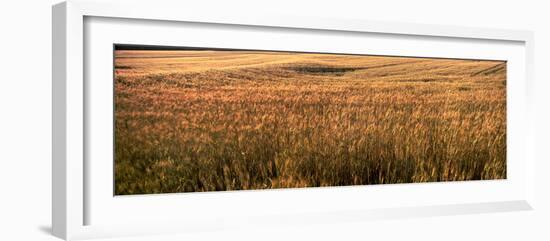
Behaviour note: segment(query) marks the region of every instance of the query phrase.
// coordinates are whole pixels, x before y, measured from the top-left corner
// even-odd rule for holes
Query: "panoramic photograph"
[[[432,58],[226,49],[129,45],[115,44],[114,49],[114,195],[225,191],[415,183],[506,179],[506,61]]]

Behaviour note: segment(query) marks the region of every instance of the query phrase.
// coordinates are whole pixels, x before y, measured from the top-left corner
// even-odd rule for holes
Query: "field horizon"
[[[506,61],[449,59],[239,50],[195,50],[124,49],[114,51],[115,123],[115,195],[337,186],[506,179]]]

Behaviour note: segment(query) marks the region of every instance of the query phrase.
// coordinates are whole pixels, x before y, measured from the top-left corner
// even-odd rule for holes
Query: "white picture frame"
[[[145,2],[72,0],[54,6],[52,15],[53,29],[53,109],[52,226],[54,235],[66,240],[130,235],[187,232],[251,225],[291,225],[295,223],[325,223],[353,220],[364,220],[522,210],[531,210],[534,198],[534,135],[531,128],[527,128],[532,121],[533,34],[528,31],[506,30],[339,19],[307,18],[271,15],[254,16],[210,15],[204,10],[190,9],[181,1],[155,1]],[[180,38],[164,42],[123,31],[140,25],[161,35],[176,30],[165,31],[163,25],[169,25],[187,32],[186,26],[200,24],[199,31],[219,31],[218,25],[228,32],[251,28],[250,35],[261,39],[259,32],[275,35],[287,32],[303,35],[304,42],[312,37],[307,34],[311,32],[318,36],[331,35],[336,39],[346,34],[389,36],[399,44],[399,39],[441,42],[440,48],[446,49],[444,54],[419,47],[405,55],[420,55],[430,57],[500,57],[513,63],[510,74],[508,102],[508,120],[513,123],[508,143],[513,152],[508,155],[514,165],[509,165],[514,177],[505,182],[437,183],[416,186],[398,185],[380,185],[368,187],[339,187],[320,189],[281,190],[195,194],[181,194],[120,198],[96,195],[96,193],[109,193],[106,185],[94,185],[94,174],[88,174],[91,168],[105,175],[110,172],[105,167],[84,161],[90,151],[85,140],[89,134],[89,114],[92,108],[86,96],[94,96],[88,89],[101,87],[86,85],[86,67],[101,71],[113,71],[95,63],[113,64],[106,59],[90,60],[88,47],[101,52],[105,45],[87,45],[86,40],[113,44],[122,39],[127,42],[172,45]],[[342,195],[342,199],[331,199],[334,203],[367,194],[394,195],[398,192],[408,192],[410,196],[425,193],[429,196],[447,189],[466,194],[464,198],[449,197],[439,201],[384,202],[383,198],[362,209],[362,202],[349,202],[344,210],[320,201],[317,205],[297,202],[298,211],[285,204],[266,210],[252,205],[246,206],[239,204],[247,200],[266,201],[283,197],[299,200],[324,199],[328,196]],[[223,203],[235,203],[230,213],[219,209],[219,214],[200,211],[202,207]],[[259,45],[255,47],[283,50],[303,50],[305,45],[291,47],[282,43],[267,47]],[[132,208],[148,207],[153,211],[141,213],[141,217],[122,218],[132,214]],[[187,223],[177,215],[186,211],[195,220]],[[173,207],[185,201],[195,212],[182,208],[174,210]],[[122,35],[111,34],[102,27],[107,25]],[[312,44],[310,50],[328,51]],[[393,51],[388,48],[385,53],[400,54],[399,49]],[[155,209],[155,206],[169,206],[170,210]],[[476,49],[480,52],[468,53],[462,49]],[[498,55],[500,47],[510,54]],[[94,221],[90,221],[90,216],[102,217]],[[86,25],[95,24],[92,31]],[[342,49],[336,52],[358,51]],[[373,50],[364,50],[371,55]],[[155,212],[162,213],[162,219]],[[206,45],[217,45],[212,42]]]

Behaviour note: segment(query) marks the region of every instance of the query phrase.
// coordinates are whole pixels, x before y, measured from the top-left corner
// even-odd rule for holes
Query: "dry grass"
[[[438,59],[237,51],[115,51],[115,191],[116,195],[131,194],[208,191],[377,184],[499,179],[506,178],[506,62]]]

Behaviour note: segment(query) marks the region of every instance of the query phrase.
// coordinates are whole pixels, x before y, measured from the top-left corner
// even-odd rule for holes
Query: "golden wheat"
[[[131,194],[235,190],[293,187],[307,187],[495,179],[506,179],[506,62],[488,61],[292,53],[241,51],[151,51],[115,51],[115,191],[116,195]]]

